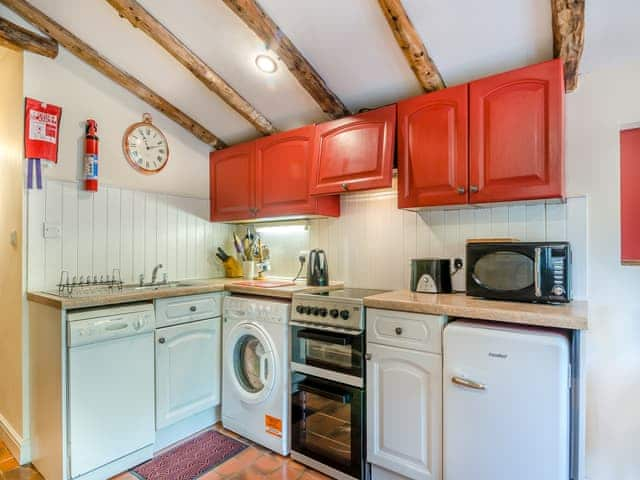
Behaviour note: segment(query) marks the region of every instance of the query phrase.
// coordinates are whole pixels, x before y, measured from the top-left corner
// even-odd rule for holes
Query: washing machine
[[[290,447],[289,428],[290,393],[289,363],[290,359],[289,324],[291,306],[289,301],[238,296],[227,296],[223,303],[223,351],[222,422],[224,427],[282,455],[288,455]]]

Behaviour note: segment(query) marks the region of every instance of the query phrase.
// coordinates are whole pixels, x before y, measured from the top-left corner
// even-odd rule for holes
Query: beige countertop
[[[584,330],[588,329],[588,305],[586,301],[575,301],[569,304],[557,305],[548,305],[514,302],[486,300],[467,296],[463,294],[426,294],[416,293],[406,290],[383,293],[364,298],[365,307],[382,309],[477,319],[566,329]]]
[[[308,287],[304,280],[296,282],[297,285],[271,288],[249,287],[235,284],[243,279],[221,278],[202,280],[186,280],[182,286],[166,287],[159,286],[156,290],[151,288],[138,290],[134,288],[127,288],[106,293],[102,291],[95,295],[87,295],[67,297],[62,297],[50,292],[27,292],[28,300],[61,309],[74,309],[152,300],[159,298],[174,297],[223,291],[227,291],[238,294],[243,294],[282,298],[291,298],[294,293],[313,291],[322,291],[342,288],[344,284],[340,282],[330,282],[329,287]]]

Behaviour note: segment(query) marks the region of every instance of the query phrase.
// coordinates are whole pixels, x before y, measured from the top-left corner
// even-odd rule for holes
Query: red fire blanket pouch
[[[28,160],[27,183],[27,188],[33,188],[33,178],[35,173],[37,189],[42,189],[42,176],[41,169],[43,163],[52,165],[57,163],[59,132],[62,108],[27,97],[25,101],[25,130],[24,134],[25,144],[25,156]]]

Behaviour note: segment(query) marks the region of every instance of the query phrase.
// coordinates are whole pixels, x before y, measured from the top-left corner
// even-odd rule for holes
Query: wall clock
[[[123,150],[125,157],[130,165],[137,170],[144,174],[155,174],[161,171],[167,164],[169,157],[169,151],[167,139],[160,129],[153,125],[150,113],[144,113],[142,122],[135,123],[128,127],[123,136]]]

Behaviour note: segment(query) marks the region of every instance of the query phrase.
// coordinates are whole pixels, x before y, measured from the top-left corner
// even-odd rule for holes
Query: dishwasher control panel
[[[94,343],[155,331],[155,318],[153,306],[149,305],[134,305],[127,307],[104,308],[69,314],[68,333],[68,347]]]

